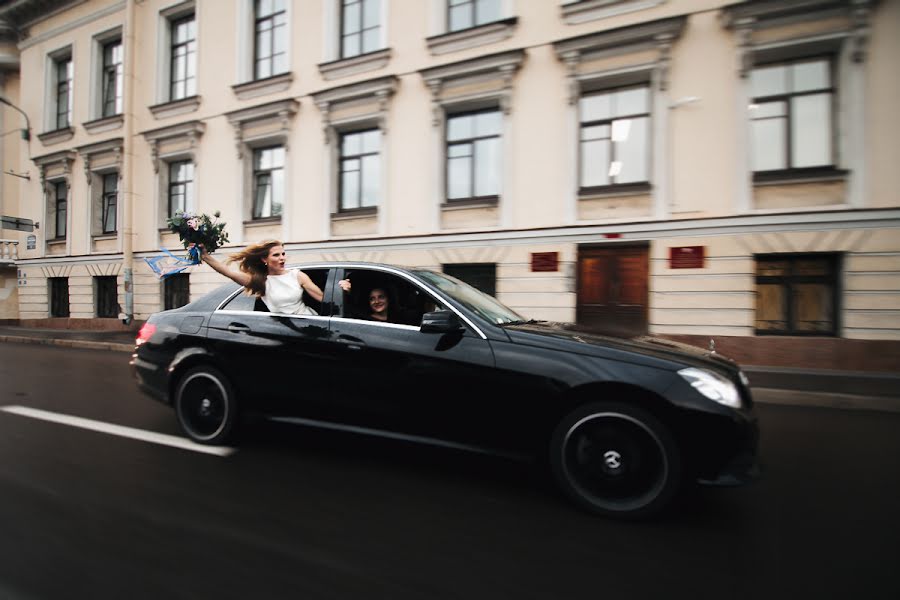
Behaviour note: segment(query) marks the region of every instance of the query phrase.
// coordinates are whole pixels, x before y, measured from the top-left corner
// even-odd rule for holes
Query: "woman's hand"
[[[349,279],[343,279],[338,282],[338,284],[344,292],[350,292],[351,290],[351,283]]]

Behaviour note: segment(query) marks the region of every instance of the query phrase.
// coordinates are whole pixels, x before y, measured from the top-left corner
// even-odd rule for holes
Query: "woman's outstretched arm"
[[[211,256],[205,249],[203,245],[199,245],[201,257],[201,260],[210,266],[214,270],[227,277],[246,288],[249,284],[251,279],[249,274],[240,271],[236,271],[229,268],[224,264]]]

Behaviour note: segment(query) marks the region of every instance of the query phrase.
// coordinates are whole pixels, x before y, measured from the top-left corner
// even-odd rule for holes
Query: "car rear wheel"
[[[593,403],[580,407],[565,417],[555,429],[551,440],[550,461],[554,476],[559,486],[576,504],[593,513],[632,519],[649,517],[659,512],[671,501],[677,491],[681,478],[681,457],[672,435],[660,421],[643,409],[619,403]]]
[[[215,368],[203,366],[190,369],[184,374],[177,385],[175,397],[175,409],[180,425],[190,438],[198,443],[209,444],[222,444],[229,440],[234,432],[237,414],[237,404],[233,389],[225,376]]]

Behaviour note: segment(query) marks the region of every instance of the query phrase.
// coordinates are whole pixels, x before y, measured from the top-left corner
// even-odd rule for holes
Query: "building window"
[[[480,112],[448,116],[446,130],[447,144],[446,148],[447,166],[446,164],[447,200],[453,200],[483,198],[496,198],[500,192],[502,161],[501,144],[502,114],[499,110],[494,109]]]
[[[380,188],[380,154],[381,133],[379,129],[342,134],[340,146],[340,210],[346,210],[373,207],[377,206]]]
[[[50,317],[70,317],[69,300],[69,289],[67,277],[49,277],[50,293]]]
[[[447,264],[443,265],[443,272],[460,280],[491,296],[496,296],[496,263],[472,263],[470,264]]]
[[[752,143],[752,165],[755,172],[795,169],[830,167],[834,164],[833,145],[833,109],[834,95],[832,65],[828,58],[808,58],[800,60],[758,66],[752,70],[750,83],[753,100],[750,106]]]
[[[253,157],[253,208],[252,215],[253,219],[258,219],[281,216],[284,194],[284,169],[285,151],[283,145],[274,147],[255,149]]]
[[[67,201],[68,187],[66,181],[61,181],[53,184],[54,190],[55,231],[55,239],[65,239],[67,231],[66,229],[67,223]]]
[[[72,122],[73,104],[73,92],[72,88],[73,78],[73,65],[71,57],[65,57],[54,61],[54,77],[56,85],[55,106],[55,118],[54,123],[56,129],[62,129],[70,127]]]
[[[104,174],[102,178],[103,186],[102,211],[102,233],[114,233],[117,229],[117,206],[118,184],[119,177],[118,173]]]
[[[580,134],[580,186],[582,190],[620,184],[641,183],[649,181],[650,145],[650,91],[647,85],[636,86],[583,95],[579,102]]]
[[[93,276],[94,283],[95,301],[95,316],[101,318],[116,318],[119,313],[119,307],[117,299],[117,280],[116,276]]]
[[[378,50],[381,45],[380,38],[381,0],[342,0],[341,17],[341,58],[348,58]]]
[[[172,216],[177,213],[192,212],[194,205],[194,166],[191,160],[170,163],[168,167],[169,174],[168,193],[168,216]]]
[[[169,310],[181,307],[187,305],[190,301],[190,289],[189,274],[180,273],[178,274],[170,275],[164,278],[164,310]]]
[[[447,8],[448,12],[447,20],[448,26],[448,31],[452,32],[470,28],[500,20],[502,15],[501,8],[501,0],[448,0]]]
[[[756,333],[760,335],[837,335],[838,293],[838,274],[840,259],[838,254],[783,254],[779,255],[757,255],[756,260]]]
[[[254,11],[254,38],[255,42],[254,61],[254,79],[262,79],[286,72],[287,68],[287,20],[285,4],[284,0],[255,0]]]
[[[103,55],[102,72],[102,116],[106,117],[121,114],[122,110],[123,75],[123,65],[122,61],[123,49],[121,40],[116,40],[102,46]]]
[[[170,52],[170,84],[169,99],[173,101],[182,99],[196,95],[196,22],[194,13],[170,21],[170,28],[171,43]]]

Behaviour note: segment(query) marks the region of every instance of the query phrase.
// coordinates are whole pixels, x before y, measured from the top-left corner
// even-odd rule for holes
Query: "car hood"
[[[650,336],[638,336],[627,338],[605,335],[576,324],[552,322],[531,322],[503,327],[513,343],[522,344],[617,359],[638,363],[655,363],[658,367],[660,362],[669,363],[668,367],[681,368],[687,366],[724,370],[736,375],[740,367],[733,361],[712,351],[667,339]]]

